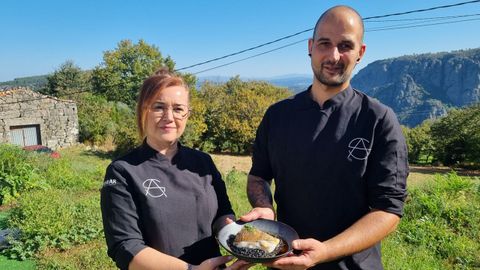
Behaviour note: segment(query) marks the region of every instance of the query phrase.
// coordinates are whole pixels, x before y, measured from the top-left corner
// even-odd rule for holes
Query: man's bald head
[[[313,39],[315,39],[317,32],[318,25],[322,22],[327,19],[334,18],[341,18],[343,17],[352,19],[354,22],[360,25],[361,33],[361,41],[363,41],[364,31],[364,26],[362,18],[360,14],[354,9],[348,6],[342,5],[338,5],[340,6],[335,6],[329,9],[323,13],[317,21],[317,22],[314,29],[313,35]]]

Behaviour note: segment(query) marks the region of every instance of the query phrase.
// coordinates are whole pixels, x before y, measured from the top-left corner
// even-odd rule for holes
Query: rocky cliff
[[[396,113],[401,123],[410,127],[416,126],[426,119],[437,118],[446,114],[448,107],[463,107],[480,101],[480,48],[450,52],[405,56],[373,62],[358,72],[352,80],[352,86],[379,100],[393,109]]]

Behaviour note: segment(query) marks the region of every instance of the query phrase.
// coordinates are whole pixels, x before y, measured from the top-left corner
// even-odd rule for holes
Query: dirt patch
[[[222,174],[226,174],[232,170],[234,169],[247,173],[250,171],[251,166],[252,162],[251,160],[251,156],[237,156],[231,155],[215,154],[211,154],[213,160],[218,169]]]
[[[211,154],[212,158],[214,161],[219,171],[223,174],[225,174],[234,169],[247,173],[249,172],[252,163],[251,156],[240,156],[221,154]],[[480,176],[480,170],[470,170],[459,168],[452,168],[443,166],[418,166],[410,165],[410,172],[414,173],[429,174],[441,174],[448,173],[454,171],[461,176]]]
[[[454,168],[438,166],[434,167],[435,166],[410,166],[410,172],[429,174],[441,174],[448,173],[454,171],[459,175],[462,176],[480,176],[480,170],[470,170],[459,168]]]

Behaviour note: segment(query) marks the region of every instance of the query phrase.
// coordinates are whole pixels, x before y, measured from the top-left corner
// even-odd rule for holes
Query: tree
[[[267,108],[276,101],[283,99],[291,95],[287,89],[276,87],[266,82],[256,81],[243,82],[237,75],[224,84],[217,84],[205,83],[200,91],[206,107],[205,120],[208,128],[204,135],[204,143],[211,149],[203,149],[237,153],[249,153],[255,137],[255,132]]]
[[[435,155],[443,164],[448,165],[467,163],[474,163],[478,165],[480,162],[480,104],[462,109],[454,109],[450,111],[447,116],[435,122],[431,128],[431,132],[435,147]]]
[[[74,64],[73,60],[68,60],[60,65],[58,69],[52,74],[47,76],[47,86],[39,92],[56,97],[73,99],[77,93],[85,91],[89,89],[89,74],[81,70],[81,68]]]
[[[103,58],[103,63],[95,68],[92,75],[92,82],[94,91],[103,95],[110,101],[119,101],[134,107],[136,103],[138,92],[144,80],[160,67],[166,67],[170,70],[174,70],[174,61],[169,57],[163,58],[158,48],[148,44],[141,39],[136,45],[129,40],[123,40],[118,43],[117,49],[110,51],[105,51]]]
[[[414,128],[409,129],[409,128],[402,126],[403,131],[407,142],[408,150],[408,158],[410,163],[416,163],[429,162],[431,156],[434,150],[433,141],[431,137],[430,130],[432,123],[431,121],[427,120],[420,125]]]

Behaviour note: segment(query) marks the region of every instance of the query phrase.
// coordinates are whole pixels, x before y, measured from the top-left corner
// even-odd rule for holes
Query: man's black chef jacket
[[[360,92],[349,87],[327,101],[321,106],[313,100],[309,89],[290,98],[272,105],[267,111],[258,129],[254,145],[253,162],[250,174],[268,181],[275,179],[275,192],[274,197],[277,204],[278,220],[287,223],[297,230],[301,238],[314,238],[321,241],[329,239],[343,231],[372,209],[379,209],[402,217],[404,200],[406,196],[406,178],[408,174],[407,152],[406,145],[400,126],[392,110],[384,105]],[[382,269],[380,254],[380,244],[366,250],[331,263],[316,266],[311,269]]]

